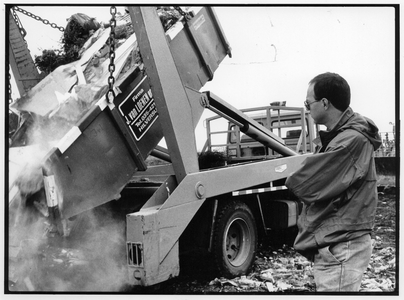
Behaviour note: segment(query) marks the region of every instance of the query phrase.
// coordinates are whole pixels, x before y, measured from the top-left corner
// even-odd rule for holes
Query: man
[[[354,112],[350,107],[350,87],[344,78],[334,73],[324,73],[313,78],[309,83],[305,105],[316,123],[325,125],[328,131],[320,131],[319,137],[313,141],[317,145],[316,153],[306,159],[301,168],[287,178],[286,185],[303,203],[303,208],[298,221],[299,230],[294,246],[297,251],[314,262],[313,269],[317,291],[359,291],[362,277],[369,263],[372,249],[370,234],[373,228],[377,201],[377,191],[374,152],[381,144],[378,129],[372,121]]]

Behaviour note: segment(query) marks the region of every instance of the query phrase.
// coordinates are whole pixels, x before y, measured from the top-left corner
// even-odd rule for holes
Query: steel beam
[[[129,271],[134,285],[151,285],[165,280],[172,276],[176,276],[179,264],[178,256],[172,254],[178,252],[178,240],[188,224],[207,198],[210,198],[236,190],[240,190],[279,179],[285,178],[298,169],[309,154],[271,160],[217,169],[190,174],[179,184],[175,190],[171,189],[172,184],[168,181],[162,185],[145,206],[139,212],[127,215],[127,226],[133,230],[127,230],[127,239],[129,243],[134,242],[142,245],[143,256],[142,265],[136,266],[129,266]],[[155,270],[161,268],[160,272]]]
[[[152,87],[158,112],[175,173],[178,182],[182,181],[188,174],[199,170],[197,155],[196,143],[194,135],[194,126],[192,109],[187,97],[187,93],[183,85],[170,50],[168,41],[167,40],[155,7],[129,7],[129,11],[137,38],[143,62]]]
[[[9,48],[9,62],[12,71],[15,78],[17,87],[20,95],[23,95],[40,81],[39,77],[39,73],[31,56],[27,44],[18,27],[14,18],[9,11],[9,30],[8,34]]]

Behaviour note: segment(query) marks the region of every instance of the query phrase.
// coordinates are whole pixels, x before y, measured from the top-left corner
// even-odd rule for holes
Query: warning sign
[[[151,90],[147,80],[146,81],[147,76],[145,76],[135,88],[131,94],[118,106],[119,111],[124,118],[125,121],[137,141],[139,141],[148,130],[153,124],[157,120],[158,116],[157,108],[155,104]]]

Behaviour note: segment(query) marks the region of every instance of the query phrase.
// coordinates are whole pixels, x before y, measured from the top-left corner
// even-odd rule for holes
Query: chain
[[[12,98],[12,94],[11,79],[10,68],[9,66],[8,82],[8,88],[9,100],[9,104],[12,104],[13,100]]]
[[[14,6],[13,9],[14,10],[18,11],[30,17],[36,19],[34,20],[42,21],[45,25],[49,25],[53,28],[57,28],[59,31],[64,32],[64,27],[58,26],[58,25],[54,23],[50,23],[48,20],[40,18],[40,17],[33,14],[17,6]]]
[[[174,6],[174,9],[177,10],[180,14],[181,15],[187,20],[190,20],[191,18],[190,14],[183,11],[181,7],[179,6]]]
[[[111,6],[110,12],[111,14],[110,26],[111,28],[109,40],[109,51],[110,49],[109,55],[110,63],[108,68],[110,75],[108,78],[108,81],[109,89],[106,95],[106,100],[107,98],[108,103],[113,103],[115,96],[114,87],[115,79],[113,75],[115,68],[114,59],[115,61],[115,32],[116,22],[115,18],[116,14],[117,11],[115,6]]]
[[[21,34],[24,39],[26,35],[26,32],[22,25],[22,24],[19,19],[19,18],[14,9],[11,9],[12,14],[17,26],[18,27]]]

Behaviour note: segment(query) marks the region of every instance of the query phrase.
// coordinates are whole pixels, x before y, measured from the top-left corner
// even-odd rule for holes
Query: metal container
[[[146,73],[137,68],[125,77],[117,87],[121,92],[114,100],[112,104],[108,104],[104,98],[91,108],[81,120],[64,136],[55,149],[47,155],[44,170],[45,176],[54,176],[55,187],[47,187],[56,189],[57,201],[63,218],[68,218],[112,200],[120,197],[120,193],[137,171],[146,169],[145,159],[157,145],[163,137],[162,126]],[[211,78],[218,65],[230,51],[228,45],[214,14],[212,9],[204,8],[169,42],[175,62],[184,85],[191,88],[198,90]]]

